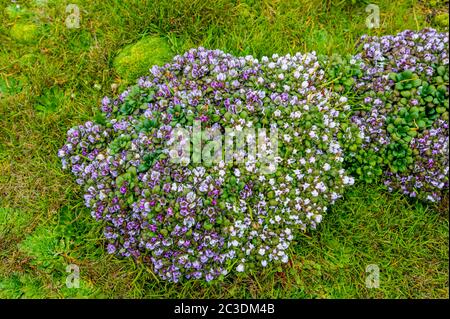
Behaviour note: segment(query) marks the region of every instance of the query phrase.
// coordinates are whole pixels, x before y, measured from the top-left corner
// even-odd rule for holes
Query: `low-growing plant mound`
[[[342,195],[345,187],[354,183],[352,175],[367,182],[381,180],[392,189],[400,189],[409,195],[436,201],[448,187],[448,69],[448,37],[430,29],[417,33],[407,31],[394,37],[371,38],[363,36],[359,54],[330,68],[322,68],[314,53],[266,57],[259,60],[251,56],[235,57],[218,50],[192,49],[163,66],[153,66],[148,75],[113,99],[106,97],[102,100],[101,112],[95,119],[68,130],[67,143],[58,151],[64,167],[70,169],[85,190],[85,205],[91,208],[93,217],[104,223],[109,252],[136,258],[150,265],[161,278],[171,281],[194,278],[209,281],[233,271],[243,272],[289,261],[289,245],[299,232],[316,228],[331,204]]]
[[[346,115],[341,111],[348,108],[347,101],[320,87],[324,75],[314,54],[264,58],[260,61],[250,56],[237,58],[219,51],[210,51],[200,48],[174,58],[173,62],[162,67],[153,67],[149,76],[144,77],[114,100],[105,98],[102,105],[103,117],[99,117],[98,123],[89,122],[69,130],[67,143],[60,151],[64,166],[69,167],[86,189],[85,200],[94,217],[106,222],[105,235],[109,242],[108,251],[142,259],[151,264],[162,278],[177,281],[183,277],[212,279],[234,269],[240,271],[288,261],[287,250],[296,232],[317,226],[330,203],[339,198],[345,185],[353,183],[353,179],[344,173],[342,148],[336,139]],[[195,153],[198,144],[201,150]]]
[[[338,71],[332,76],[345,78],[348,84],[346,90],[339,86],[341,93],[349,95],[353,111],[352,122],[360,129],[362,138],[355,144],[346,143],[346,166],[358,179],[370,183],[381,179],[390,190],[398,190],[409,196],[432,202],[440,201],[448,192],[448,162],[449,78],[448,33],[439,33],[432,29],[425,29],[419,32],[405,31],[395,36],[372,37],[362,36],[360,43],[360,52],[337,67]]]

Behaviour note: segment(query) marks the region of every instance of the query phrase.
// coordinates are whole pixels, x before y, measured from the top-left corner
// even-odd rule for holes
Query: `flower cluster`
[[[148,263],[164,279],[177,282],[183,278],[200,278],[209,281],[233,270],[239,272],[265,267],[270,263],[287,263],[289,245],[298,231],[316,227],[326,212],[328,206],[341,196],[344,187],[355,182],[343,169],[343,151],[338,139],[348,106],[347,100],[320,86],[325,79],[315,54],[264,57],[259,61],[251,56],[235,57],[217,50],[192,49],[163,67],[153,67],[150,73],[114,99],[104,98],[101,105],[102,114],[95,123],[89,122],[69,130],[67,142],[59,152],[64,167],[70,168],[80,184],[84,185],[86,206],[91,208],[93,217],[105,222],[105,236],[109,242],[107,249],[110,253],[139,258]],[[184,154],[183,147],[187,145],[193,147],[198,143],[204,146],[200,154]],[[205,156],[206,150],[221,156]],[[180,128],[187,132],[187,136],[179,135]],[[224,132],[228,132],[231,139],[223,138]],[[196,124],[202,131],[195,135]]]
[[[360,129],[362,138],[353,144],[345,143],[347,167],[349,171],[360,179],[369,182],[380,179],[393,190],[399,190],[409,196],[436,202],[441,199],[444,190],[448,190],[448,98],[449,94],[448,51],[448,33],[439,33],[432,29],[425,29],[419,32],[405,31],[393,36],[372,37],[362,36],[360,43],[360,52],[349,59],[346,69],[347,77],[351,79],[349,91],[354,93],[351,99],[353,111],[351,121]]]
[[[316,228],[331,204],[341,197],[345,187],[354,183],[354,178],[368,182],[382,180],[387,187],[421,199],[438,201],[448,188],[448,36],[428,29],[418,32],[405,31],[396,36],[362,37],[359,53],[345,61],[324,65],[314,53],[264,57],[259,60],[251,56],[235,57],[218,50],[192,49],[161,67],[153,66],[149,73],[115,98],[104,97],[99,115],[94,120],[68,130],[66,143],[58,152],[65,169],[69,168],[85,191],[84,199],[94,218],[104,223],[108,252],[141,260],[150,265],[161,278],[175,282],[185,279],[213,280],[232,271],[243,272],[289,261],[289,246],[298,232]]]
[[[448,122],[437,120],[431,129],[424,131],[420,138],[416,137],[412,139],[410,146],[413,152],[416,156],[414,164],[411,172],[405,173],[395,173],[388,172],[384,182],[390,189],[397,189],[412,197],[418,197],[418,189],[426,200],[433,202],[440,201],[442,196],[442,191],[448,188],[448,178],[449,168],[448,164],[449,148],[449,127]]]

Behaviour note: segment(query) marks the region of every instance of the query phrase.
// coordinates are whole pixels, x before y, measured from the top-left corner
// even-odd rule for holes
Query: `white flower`
[[[275,110],[274,114],[277,118],[278,117],[281,115],[281,111],[277,109],[278,110]]]
[[[347,100],[347,97],[343,96],[341,97],[340,97],[339,101],[340,103],[344,103],[347,102],[348,98]]]
[[[238,73],[235,69],[231,69],[228,73],[231,77],[235,77],[239,74]]]
[[[282,73],[281,72],[278,76],[279,79],[282,80],[284,79],[284,74]]]
[[[322,219],[322,215],[316,215],[315,218],[316,223],[320,223]]]
[[[208,190],[208,186],[206,182],[203,182],[199,187],[198,189],[202,192],[206,192]]]
[[[207,170],[203,167],[196,167],[193,171],[193,172],[195,176],[200,177],[204,175],[206,171]]]
[[[245,268],[243,264],[239,264],[236,269],[238,272],[243,272]]]
[[[193,202],[195,200],[196,196],[197,195],[193,192],[189,192],[186,196],[187,201],[189,202]]]
[[[267,265],[267,261],[266,260],[262,260],[261,263],[262,267],[266,267]]]
[[[190,158],[188,157],[182,157],[180,161],[180,163],[182,166],[186,166],[189,165],[190,161]]]
[[[224,81],[226,79],[226,75],[222,73],[219,73],[217,76],[217,80],[220,81]]]
[[[331,167],[328,163],[325,163],[323,167],[323,168],[325,171],[329,171]]]
[[[307,81],[303,81],[301,85],[303,87],[301,88],[305,88],[304,89],[308,87],[308,82]]]
[[[270,163],[268,167],[267,166],[267,171],[270,173],[272,173],[276,171],[276,165],[274,163]]]
[[[170,158],[176,159],[177,157],[178,159],[178,151],[176,150],[170,150],[169,153]]]
[[[354,183],[354,179],[352,177],[344,176],[343,181],[344,184],[353,185]]]
[[[265,249],[264,248],[260,248],[258,252],[259,254],[263,256],[265,253]]]
[[[297,71],[294,72],[294,76],[297,80],[300,76],[300,73]]]
[[[255,165],[251,162],[246,162],[246,167],[247,171],[251,172],[255,169]]]
[[[317,197],[319,193],[318,193],[315,189],[311,192],[312,196]]]

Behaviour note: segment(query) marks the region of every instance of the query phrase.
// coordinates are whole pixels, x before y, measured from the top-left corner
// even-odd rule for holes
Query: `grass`
[[[292,248],[294,257],[290,263],[281,269],[268,269],[265,273],[225,278],[224,282],[208,284],[193,281],[183,284],[170,284],[157,279],[149,269],[131,260],[113,257],[104,252],[101,225],[93,221],[88,210],[83,207],[82,193],[70,175],[62,170],[56,152],[63,145],[67,129],[93,116],[103,96],[114,94],[131,82],[129,78],[122,78],[114,66],[114,59],[124,48],[148,36],[163,38],[174,53],[182,53],[189,48],[201,45],[210,48],[218,48],[237,55],[251,54],[256,56],[311,51],[326,55],[351,53],[359,36],[363,34],[392,34],[407,29],[419,29],[429,26],[443,28],[441,15],[447,13],[445,1],[371,1],[380,7],[380,28],[368,30],[365,24],[366,15],[364,1],[283,1],[228,1],[223,0],[121,1],[21,1],[19,10],[11,1],[0,0],[0,186],[0,298],[182,298],[448,298],[448,217],[421,203],[409,201],[399,194],[389,194],[377,186],[355,186],[331,210],[317,231],[299,236]],[[66,27],[66,6],[69,2],[77,4],[81,13],[80,28],[72,29]],[[81,278],[79,289],[66,288],[66,267],[71,264],[79,265]],[[380,288],[366,289],[366,266],[376,263],[380,270]]]

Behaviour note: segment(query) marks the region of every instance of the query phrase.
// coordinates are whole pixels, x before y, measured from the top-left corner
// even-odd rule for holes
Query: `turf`
[[[20,8],[10,1],[0,0],[0,164],[0,297],[7,298],[251,298],[448,298],[448,216],[435,207],[411,201],[398,194],[387,193],[382,187],[359,185],[350,190],[330,211],[317,231],[299,236],[292,248],[294,257],[286,267],[269,269],[261,274],[229,276],[222,282],[208,284],[194,281],[183,284],[170,284],[157,279],[149,268],[129,260],[107,255],[104,251],[101,225],[93,221],[88,210],[83,207],[82,192],[68,173],[63,171],[56,155],[58,148],[63,145],[67,129],[94,116],[103,95],[112,95],[132,81],[115,68],[114,59],[129,46],[147,37],[160,37],[175,54],[197,46],[220,49],[238,55],[252,54],[256,56],[311,51],[326,55],[352,53],[361,34],[393,34],[406,29],[418,30],[429,25],[442,30],[448,26],[442,16],[448,14],[446,1],[371,1],[380,7],[380,28],[368,29],[365,24],[365,1],[234,1],[224,0],[120,1],[74,0],[69,2],[78,5],[81,17],[79,28],[67,28],[66,1],[18,1]],[[66,287],[67,266],[73,264],[80,268],[80,289]],[[379,288],[366,288],[366,266],[376,264],[380,271]]]

